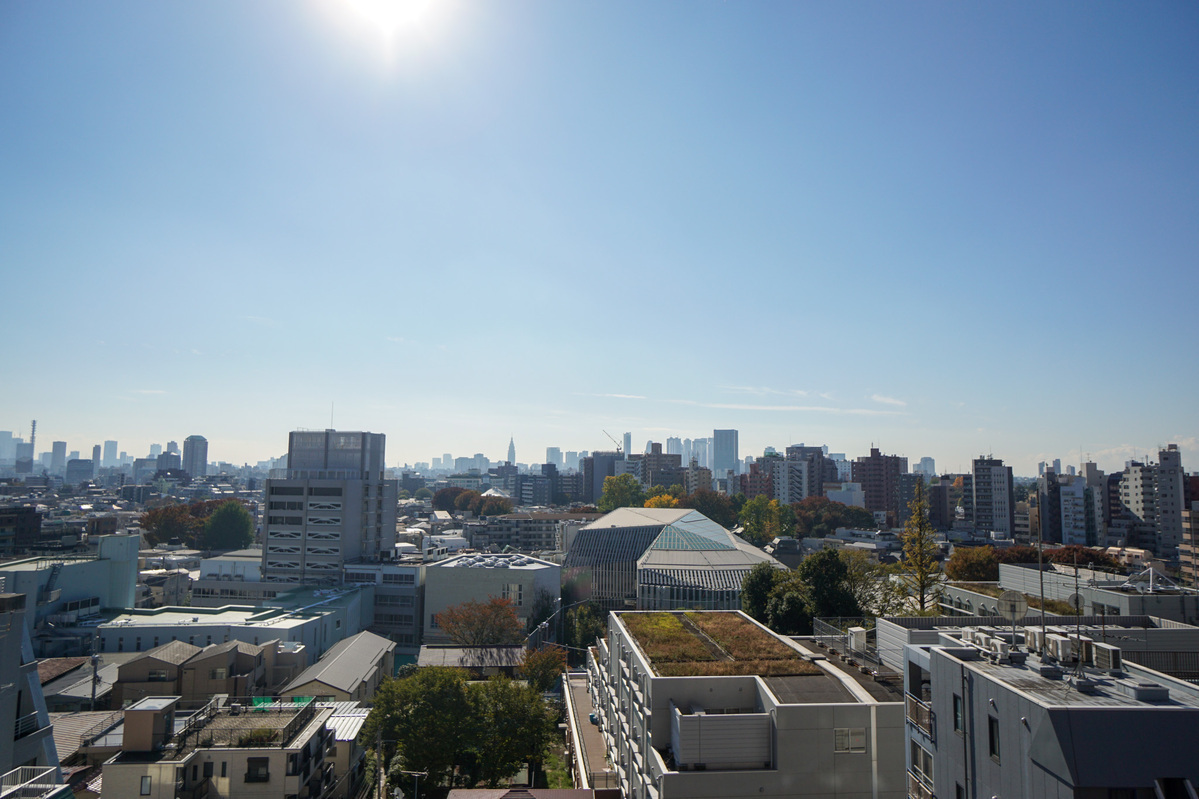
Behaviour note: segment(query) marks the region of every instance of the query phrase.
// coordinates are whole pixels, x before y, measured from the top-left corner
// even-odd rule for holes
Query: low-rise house
[[[331,701],[365,701],[370,699],[383,679],[394,675],[394,659],[395,643],[369,632],[363,632],[335,644],[317,663],[303,671],[282,688],[281,695],[285,697],[311,697]]]
[[[470,672],[474,679],[485,679],[498,674],[514,678],[523,660],[525,649],[523,645],[483,646],[464,647],[451,645],[427,645],[422,647],[416,664],[421,667],[438,666],[464,669]]]

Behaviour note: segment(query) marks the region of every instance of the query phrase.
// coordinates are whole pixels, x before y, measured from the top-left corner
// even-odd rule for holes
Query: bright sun
[[[417,29],[425,22],[432,0],[343,0],[346,6],[363,21],[374,27],[385,39],[390,39],[400,32]]]

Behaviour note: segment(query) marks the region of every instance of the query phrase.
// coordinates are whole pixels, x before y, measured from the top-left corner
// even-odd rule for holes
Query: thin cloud
[[[143,395],[164,395],[167,393],[165,390],[155,389],[140,389],[136,390],[132,390],[132,393]]]
[[[806,390],[790,389],[779,389],[762,386],[720,386],[721,389],[734,392],[743,393],[761,396],[773,395],[782,396],[806,396],[810,393]]]
[[[575,393],[579,396],[589,396],[603,398],[625,399],[632,400],[645,400],[649,398],[642,395],[615,393]]]
[[[902,407],[906,407],[907,403],[904,401],[899,399],[878,394],[874,394],[869,398],[872,400],[879,403]]]

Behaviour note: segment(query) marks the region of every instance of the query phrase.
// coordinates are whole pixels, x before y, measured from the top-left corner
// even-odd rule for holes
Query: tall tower
[[[514,440],[511,436],[507,452],[507,460],[509,464],[515,465],[516,461],[516,456],[515,451]]]
[[[713,453],[714,475],[717,480],[724,479],[730,470],[735,474],[739,471],[739,458],[738,431],[733,429],[714,430],[713,439]]]
[[[194,479],[205,477],[207,468],[207,456],[208,442],[203,436],[193,435],[185,439],[183,446],[183,450],[181,467]]]

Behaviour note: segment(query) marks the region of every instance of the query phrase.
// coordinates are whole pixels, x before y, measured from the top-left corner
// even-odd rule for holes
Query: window
[[[953,728],[956,733],[964,733],[964,702],[961,696],[953,694]]]
[[[227,668],[223,667],[218,668],[214,668],[210,670],[209,678],[213,680],[223,680],[227,678]]]
[[[147,677],[147,681],[152,682],[164,682],[168,680],[168,674],[166,670],[156,669],[152,669],[148,671]]]
[[[866,728],[834,728],[834,752],[862,753],[866,752]]]
[[[206,778],[210,778],[213,776],[214,766],[213,762],[208,761],[203,764],[203,776]]]
[[[247,763],[247,770],[244,781],[248,783],[269,782],[269,758],[248,758]]]
[[[152,777],[148,776],[142,776],[140,780],[140,795],[145,796],[149,796],[151,792]]]
[[[223,778],[227,778],[227,761],[222,761],[221,764],[220,776]]]
[[[988,716],[988,732],[989,754],[997,763],[1000,759],[1000,731],[999,720],[992,716]]]

